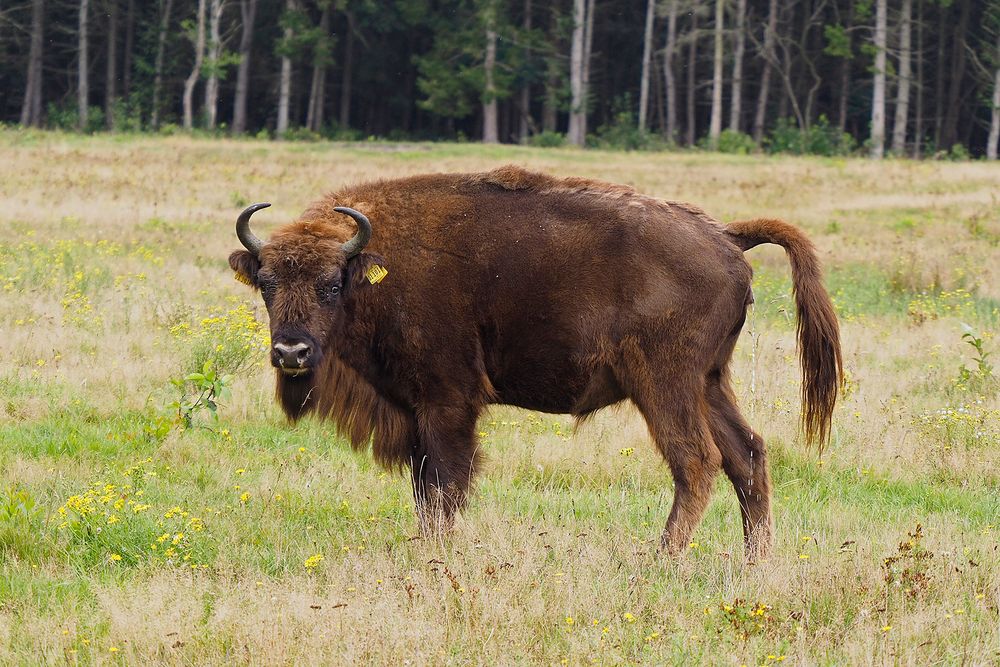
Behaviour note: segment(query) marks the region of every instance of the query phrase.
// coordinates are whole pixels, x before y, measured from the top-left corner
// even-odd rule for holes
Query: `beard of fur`
[[[294,423],[316,407],[316,378],[317,372],[315,371],[303,376],[287,376],[280,371],[276,371],[277,376],[276,389],[276,395],[288,419]]]
[[[333,354],[327,354],[319,367],[307,375],[294,377],[277,372],[277,397],[286,415],[293,423],[310,413],[332,422],[340,435],[346,438],[354,450],[365,450],[371,442],[374,459],[386,469],[399,470],[409,464],[416,438],[416,427],[412,414],[383,397],[356,371]]]

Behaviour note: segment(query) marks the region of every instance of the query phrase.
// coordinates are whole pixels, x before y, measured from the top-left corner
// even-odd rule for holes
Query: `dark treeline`
[[[637,147],[654,144],[704,145],[725,150],[775,150],[913,155],[983,155],[995,159],[1000,131],[1000,0],[395,0],[391,2],[341,0],[20,0],[0,5],[0,121],[87,131],[169,130],[178,127],[289,137],[475,139],[490,142],[591,143]]]

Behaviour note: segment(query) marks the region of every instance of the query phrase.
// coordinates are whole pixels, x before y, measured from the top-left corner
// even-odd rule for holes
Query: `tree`
[[[588,126],[603,125],[602,142],[628,144],[627,111],[631,102],[634,128],[657,128],[669,143],[714,143],[722,128],[751,132],[762,145],[774,121],[792,118],[803,133],[818,123],[822,130],[802,136],[830,141],[783,141],[776,135],[768,147],[775,150],[842,150],[858,144],[877,149],[876,107],[881,107],[883,152],[911,155],[963,147],[975,158],[996,152],[994,108],[999,0],[645,0],[629,3],[619,0],[408,0],[394,4],[363,0],[149,0],[0,0],[0,123],[71,125],[92,130],[100,115],[111,132],[136,118],[147,128],[158,128],[164,118],[207,129],[231,119],[234,133],[302,127],[321,132],[333,116],[368,135],[425,138],[482,137],[488,141],[523,142],[538,131],[567,132],[572,143],[586,144]],[[885,10],[884,48],[876,44],[879,3]]]
[[[214,130],[217,122],[217,114],[220,72],[225,65],[222,61],[222,41],[220,31],[220,24],[225,4],[224,0],[210,0],[209,15],[209,32],[206,67],[208,76],[205,87],[205,120],[207,129]]]
[[[135,0],[128,0],[127,6],[124,51],[124,61],[122,70],[123,80],[123,94],[126,100],[129,100],[132,90],[132,75],[134,52],[135,22]]]
[[[516,30],[503,10],[504,5],[496,0],[474,0],[459,5],[459,12],[432,18],[433,44],[429,52],[416,58],[420,75],[416,84],[422,95],[418,104],[422,108],[446,118],[451,126],[458,119],[469,119],[473,124],[481,117],[483,142],[500,141],[500,103],[510,98],[517,79],[517,59],[524,52],[514,40],[506,38]]]
[[[854,19],[854,13],[855,3],[849,3],[846,25],[841,24],[838,11],[837,22],[824,26],[824,37],[826,44],[823,50],[823,54],[840,60],[839,75],[839,82],[837,98],[838,109],[837,118],[837,126],[840,131],[844,131],[847,120],[848,102],[850,94],[850,79],[853,54],[852,49],[852,26]]]
[[[88,14],[89,0],[80,0],[78,19],[78,83],[77,87],[78,109],[78,128],[82,131],[86,129],[88,124],[89,108],[89,68],[88,45]]]
[[[980,42],[983,51],[985,64],[973,53],[974,62],[992,83],[992,93],[990,99],[990,119],[989,128],[986,140],[985,155],[987,159],[993,161],[998,159],[998,154],[1000,138],[1000,4],[993,4],[982,23],[986,28],[985,33]]]
[[[691,18],[691,26],[687,39],[689,44],[687,70],[686,93],[686,144],[694,147],[696,139],[696,114],[697,56],[697,43],[700,36],[698,23],[699,15],[699,5],[697,0],[692,7],[690,14]]]
[[[755,142],[760,144],[763,138],[764,126],[770,88],[770,83],[775,55],[775,44],[777,25],[778,4],[776,0],[769,0],[768,18],[765,30],[764,42],[761,55],[764,61],[754,120],[753,135]]]
[[[992,160],[997,160],[998,156],[998,141],[1000,141],[1000,30],[998,30],[996,48],[996,60],[993,84],[993,91],[991,101],[991,118],[989,131],[987,140],[986,153],[987,159]]]
[[[710,118],[709,145],[713,150],[717,148],[721,131],[722,121],[723,57],[723,46],[724,0],[716,0],[715,11],[714,44],[711,114]]]
[[[678,0],[668,0],[668,14],[666,43],[663,58],[663,63],[666,111],[666,139],[671,142],[676,141],[677,127],[677,94],[676,77],[674,69],[674,59],[677,52],[677,11]]]
[[[949,149],[958,142],[958,120],[962,105],[962,84],[965,77],[966,57],[968,50],[968,40],[967,35],[971,9],[969,0],[957,0],[959,15],[958,20],[955,24],[951,44],[951,55],[946,61],[951,65],[951,69],[947,76],[948,85],[947,94],[943,100],[946,105],[941,130],[941,139],[939,143],[939,148]]]
[[[341,97],[338,121],[341,127],[347,129],[350,125],[350,113],[351,107],[354,58],[354,44],[357,27],[355,16],[353,12],[349,10],[344,11],[347,21],[347,25],[341,87]]]
[[[875,58],[875,63],[873,97],[871,119],[871,140],[870,155],[872,159],[882,159],[884,151],[885,131],[885,97],[886,75],[886,0],[876,0],[876,24],[874,36]]]
[[[108,0],[108,26],[105,81],[105,120],[107,129],[112,130],[116,129],[115,114],[116,85],[117,75],[116,69],[117,61],[117,32],[118,0]]]
[[[154,130],[159,128],[160,99],[162,87],[165,51],[167,34],[169,26],[173,0],[163,0],[160,16],[160,21],[157,40],[157,49],[154,67],[154,80],[152,96],[151,126]]]
[[[913,158],[920,158],[924,140],[924,92],[925,87],[924,64],[925,57],[924,38],[924,5],[923,0],[918,0],[917,19],[916,23],[917,31],[917,53],[916,64],[917,68],[915,122],[915,140],[913,144]]]
[[[518,137],[520,143],[526,143],[534,125],[531,114],[531,80],[526,77],[521,87],[519,104],[520,118]],[[523,34],[525,39],[532,33],[532,0],[524,0]],[[531,51],[530,47],[525,47],[523,57],[526,64],[531,58]]]
[[[193,67],[185,82],[182,100],[183,108],[183,127],[187,130],[193,129],[193,94],[195,86],[200,78],[205,48],[205,24],[206,0],[198,0],[197,13],[197,25],[193,41],[195,52],[195,58]]]
[[[30,45],[25,91],[20,117],[20,124],[26,126],[40,126],[42,117],[42,93],[44,26],[44,0],[33,0]]]
[[[488,2],[484,10],[485,35],[486,39],[485,54],[483,69],[485,82],[482,96],[483,116],[483,132],[482,139],[484,143],[499,143],[497,92],[494,78],[495,74],[497,50],[496,9],[492,2]]]
[[[313,69],[306,123],[306,127],[310,130],[316,132],[321,130],[324,122],[325,102],[325,88],[327,67],[332,63],[332,50],[333,44],[330,35],[330,18],[332,2],[327,2],[322,5],[320,21],[316,33],[312,39],[313,63]]]
[[[909,106],[911,75],[911,24],[912,0],[902,0],[902,10],[900,20],[900,36],[899,73],[891,150],[894,155],[900,156],[904,154],[907,131]]]
[[[741,130],[743,71],[743,64],[746,34],[745,30],[746,8],[746,0],[737,0],[736,15],[736,40],[734,52],[733,77],[731,85],[731,99],[729,128],[737,132]]]
[[[596,0],[574,0],[573,26],[570,63],[571,105],[569,116],[569,126],[567,138],[570,143],[583,147],[586,139],[590,51],[592,42],[593,18]]]
[[[283,33],[284,37],[279,53],[281,57],[281,70],[280,77],[276,133],[280,138],[287,132],[289,125],[289,104],[291,89],[292,67],[290,52],[292,39],[294,35],[291,23],[292,19],[290,15],[296,10],[295,0],[286,0],[286,11],[283,17],[285,24]]]
[[[232,128],[233,134],[242,134],[246,131],[247,109],[247,99],[249,87],[250,64],[257,4],[257,0],[240,0],[242,26],[239,50],[239,63],[237,71]]]
[[[648,0],[647,5],[643,43],[643,52],[641,72],[638,123],[639,130],[644,131],[646,127],[648,107],[650,74],[652,62],[652,40],[656,0]]]

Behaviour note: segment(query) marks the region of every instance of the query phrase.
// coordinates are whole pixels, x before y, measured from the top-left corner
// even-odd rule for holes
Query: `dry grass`
[[[0,663],[331,664],[713,663],[718,664],[993,664],[1000,660],[1000,489],[996,464],[1000,443],[1000,404],[996,379],[978,371],[960,323],[965,322],[995,351],[1000,293],[1000,172],[996,165],[743,157],[696,154],[630,154],[472,146],[283,144],[162,138],[92,138],[0,131],[0,332]],[[771,444],[778,544],[768,563],[745,566],[735,497],[723,480],[689,555],[673,563],[654,552],[672,497],[669,475],[632,408],[606,411],[574,434],[567,418],[496,407],[480,424],[489,465],[468,511],[444,542],[416,540],[408,485],[347,448],[324,423],[287,427],[272,403],[271,376],[256,353],[239,351],[255,332],[244,320],[201,321],[255,301],[227,270],[234,215],[249,200],[274,202],[258,223],[260,231],[293,217],[320,193],[348,182],[431,171],[487,169],[505,163],[626,183],[655,196],[696,202],[719,219],[779,216],[805,226],[819,246],[842,319],[849,389],[836,414],[833,445],[821,457],[802,448],[796,434],[799,383],[785,259],[778,248],[755,249],[757,307],[735,356],[744,410]],[[194,430],[178,430],[165,407],[177,394],[170,380],[196,370],[197,359],[230,352],[253,363],[236,376],[217,423],[196,414]],[[92,488],[96,510],[83,517],[58,508]]]

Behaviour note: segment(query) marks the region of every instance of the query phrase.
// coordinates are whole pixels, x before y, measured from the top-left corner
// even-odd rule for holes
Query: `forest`
[[[298,139],[481,140],[485,142],[594,145],[633,149],[694,145],[731,152],[771,152],[996,158],[1000,127],[1000,0],[458,0],[156,0],[23,0],[0,5],[0,123],[85,131],[192,131]]]

